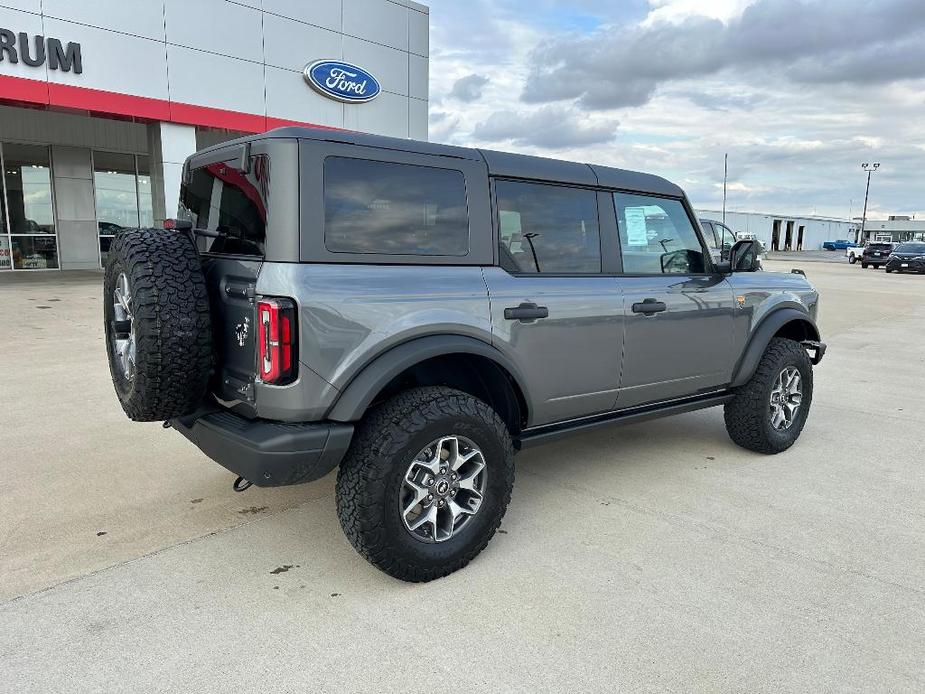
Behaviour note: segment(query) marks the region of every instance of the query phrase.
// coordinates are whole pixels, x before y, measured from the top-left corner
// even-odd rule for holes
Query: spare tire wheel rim
[[[134,380],[136,359],[136,342],[133,315],[131,309],[131,286],[127,275],[123,272],[118,275],[113,293],[113,299],[112,344],[111,348],[116,366],[121,376],[128,381]]]
[[[770,396],[771,423],[774,430],[785,430],[791,427],[796,419],[802,403],[802,378],[798,369],[792,366],[788,366],[781,371],[776,380]]]
[[[428,543],[437,543],[449,540],[467,526],[482,506],[487,477],[487,469],[483,453],[470,439],[456,435],[450,435],[433,441],[417,454],[405,471],[399,496],[399,510],[405,527],[415,539]]]

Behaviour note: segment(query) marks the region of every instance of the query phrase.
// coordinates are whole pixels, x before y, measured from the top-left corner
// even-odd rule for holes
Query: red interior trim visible
[[[0,75],[0,103],[26,103],[86,111],[94,113],[133,117],[145,121],[159,121],[219,128],[250,133],[257,133],[287,125],[307,126],[335,130],[340,128],[316,125],[309,122],[273,118],[260,115],[106,91],[10,76]]]

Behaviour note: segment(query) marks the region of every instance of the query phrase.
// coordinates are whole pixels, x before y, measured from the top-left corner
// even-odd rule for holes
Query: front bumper
[[[339,465],[349,446],[354,428],[352,424],[325,422],[303,423],[286,423],[263,420],[249,420],[224,409],[208,409],[170,420],[170,425],[197,446],[210,458],[232,472],[257,486],[268,487],[292,485],[318,480]]]
[[[898,271],[921,272],[925,271],[925,261],[910,259],[890,258],[887,264],[890,269]]]

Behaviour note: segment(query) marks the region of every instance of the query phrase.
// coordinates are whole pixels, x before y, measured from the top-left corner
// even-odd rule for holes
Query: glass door
[[[125,228],[148,227],[153,225],[153,210],[148,157],[129,154],[93,151],[95,201],[99,240],[100,262],[104,267],[115,232]]]
[[[5,234],[8,244],[0,244],[0,268],[21,270],[48,269],[58,269],[58,249],[52,190],[50,153],[48,146],[26,145],[4,143],[2,147],[3,195],[5,202]],[[4,262],[4,252],[8,253],[9,263]]]

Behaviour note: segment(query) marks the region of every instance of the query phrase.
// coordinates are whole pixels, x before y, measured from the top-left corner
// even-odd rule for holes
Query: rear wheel
[[[852,253],[849,257],[849,263],[852,264],[856,264],[857,260],[857,257],[853,254]]]
[[[866,269],[868,267],[868,263],[862,261],[861,264],[862,269]]]
[[[509,502],[514,479],[513,445],[505,424],[487,404],[463,392],[443,387],[430,387],[407,390],[373,410],[361,423],[339,472],[336,489],[338,515],[345,533],[357,551],[378,568],[398,579],[415,582],[434,580],[462,568],[483,550],[498,528]]]
[[[813,378],[812,365],[804,348],[792,339],[772,338],[754,374],[748,383],[739,389],[733,399],[725,405],[724,416],[727,431],[734,442],[744,448],[757,452],[771,454],[782,452],[792,446],[799,436],[805,423],[811,405],[813,390]]]

